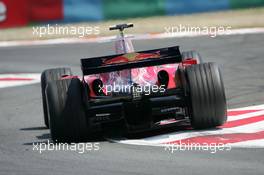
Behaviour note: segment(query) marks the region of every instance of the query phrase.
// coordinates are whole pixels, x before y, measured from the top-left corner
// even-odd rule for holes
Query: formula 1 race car
[[[59,68],[44,70],[41,76],[42,97],[45,123],[50,129],[52,140],[60,142],[77,142],[85,140],[93,135],[106,129],[117,130],[127,133],[135,133],[165,127],[176,123],[183,122],[188,124],[195,129],[204,129],[217,127],[225,123],[227,110],[225,92],[221,73],[218,67],[215,63],[204,63],[198,53],[194,51],[180,52],[179,46],[168,47],[157,49],[134,52],[131,40],[123,34],[125,28],[133,27],[133,24],[120,24],[109,28],[112,30],[119,30],[120,34],[115,41],[116,55],[81,59],[82,77],[73,76],[70,68]],[[162,121],[174,121],[166,124]]]

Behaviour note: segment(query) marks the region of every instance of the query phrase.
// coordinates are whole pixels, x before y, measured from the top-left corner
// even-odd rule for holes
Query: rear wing
[[[179,50],[179,46],[176,46],[172,47],[158,49],[136,52],[139,53],[159,53],[160,56],[157,58],[148,58],[141,60],[134,61],[122,63],[108,64],[104,64],[105,62],[106,61],[114,58],[120,56],[124,55],[125,54],[120,54],[108,56],[100,57],[87,58],[81,59],[81,66],[83,73],[83,75],[88,75],[102,73],[110,72],[119,71],[127,69],[138,68],[168,64],[177,63],[181,62],[182,59],[181,54]]]

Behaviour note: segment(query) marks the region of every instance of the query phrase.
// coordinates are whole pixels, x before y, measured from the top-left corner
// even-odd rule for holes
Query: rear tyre
[[[46,97],[45,90],[48,83],[52,81],[58,80],[64,75],[72,75],[71,69],[69,68],[55,68],[53,69],[49,69],[42,72],[41,77],[41,82],[42,100],[43,104],[44,122],[46,127],[49,128],[49,122],[47,108]]]
[[[182,52],[182,59],[183,61],[187,59],[196,59],[197,60],[197,64],[203,63],[203,60],[199,53],[195,51],[185,51],[187,52]]]
[[[193,65],[186,68],[187,92],[190,102],[189,107],[190,119],[192,127],[197,128],[195,129],[211,128],[222,125],[226,122],[227,116],[226,117],[227,112],[225,92],[223,83],[221,73],[218,67],[215,63],[202,63],[204,64]]]
[[[88,135],[88,127],[84,108],[82,100],[82,94],[81,88],[82,88],[80,80],[76,78],[71,79],[67,79],[54,81],[49,83],[46,90],[46,95],[47,99],[48,109],[50,120],[50,127],[51,137],[53,141],[58,142],[78,142],[82,141],[86,139]]]

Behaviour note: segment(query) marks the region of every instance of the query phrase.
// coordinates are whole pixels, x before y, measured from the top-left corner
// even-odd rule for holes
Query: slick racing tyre
[[[51,137],[53,141],[58,142],[78,142],[82,141],[86,139],[88,132],[87,123],[85,115],[85,112],[83,104],[82,99],[81,83],[79,79],[74,78],[72,79],[66,79],[54,81],[50,82],[47,87],[46,92],[47,101],[50,120],[50,127]]]
[[[182,59],[183,61],[187,59],[192,59],[192,58],[197,60],[197,64],[203,63],[203,62],[202,58],[198,52],[194,51],[185,51],[187,52],[182,52]]]
[[[187,93],[189,96],[189,103],[190,101],[189,107],[190,119],[192,127],[198,129],[211,128],[222,125],[226,122],[227,118],[227,112],[225,92],[223,83],[221,73],[218,67],[215,63],[204,63],[190,66],[186,68]]]
[[[43,108],[44,118],[44,122],[46,127],[49,128],[49,122],[47,108],[46,97],[45,90],[48,83],[52,81],[58,80],[64,75],[72,75],[71,69],[69,68],[55,68],[53,69],[49,69],[42,72],[41,77],[41,84],[42,98]]]

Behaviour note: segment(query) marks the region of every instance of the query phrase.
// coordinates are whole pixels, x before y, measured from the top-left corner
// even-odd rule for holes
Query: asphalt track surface
[[[82,154],[72,151],[46,151],[41,154],[33,149],[33,144],[45,142],[50,138],[48,130],[44,128],[42,110],[40,84],[0,89],[0,174],[92,174],[111,174],[115,175],[122,174],[190,174],[264,174],[264,148],[234,148],[230,151],[224,151],[213,154],[206,151],[178,151],[171,154],[160,147],[126,145],[110,142],[106,140],[100,140],[100,150],[88,152]],[[213,38],[206,37],[148,40],[135,42],[135,50],[141,50],[176,45],[180,45],[182,50],[198,50],[205,60],[219,63],[222,67],[229,108],[241,107],[264,103],[264,34],[251,34],[249,35],[225,36]],[[80,75],[79,58],[113,54],[111,43],[90,43],[88,44],[74,44],[39,46],[31,46],[0,48],[0,73],[39,73],[45,69],[53,67],[70,66],[76,73]]]

